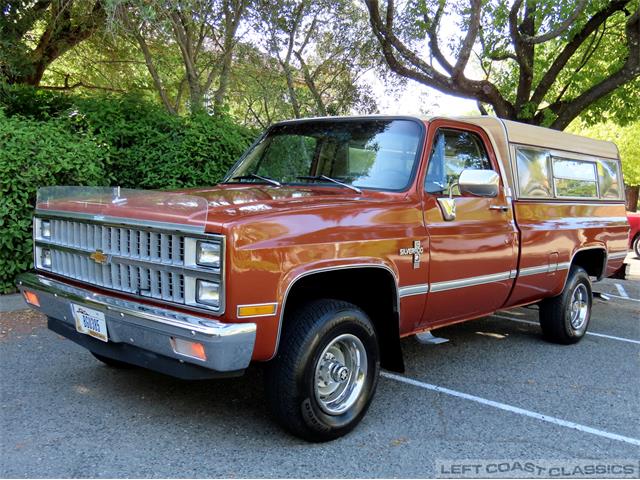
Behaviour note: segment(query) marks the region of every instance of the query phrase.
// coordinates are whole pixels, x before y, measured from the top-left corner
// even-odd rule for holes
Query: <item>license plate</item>
[[[108,342],[108,336],[106,322],[104,313],[99,311],[82,306],[71,304],[72,311],[75,321],[77,331],[81,333],[86,334],[105,342]]]

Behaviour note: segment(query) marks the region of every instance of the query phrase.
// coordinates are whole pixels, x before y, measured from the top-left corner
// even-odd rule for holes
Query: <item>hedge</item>
[[[4,88],[0,93],[0,289],[0,293],[14,291],[14,277],[31,266],[31,218],[37,187],[49,185],[118,185],[130,188],[163,189],[214,185],[245,150],[256,133],[236,124],[228,117],[203,114],[187,117],[171,115],[158,105],[135,95],[115,95],[83,96],[37,90],[23,87]]]
[[[57,121],[43,122],[16,116],[7,118],[0,108],[0,293],[14,290],[14,279],[17,274],[29,268],[32,260],[31,223],[31,216],[38,186],[72,184],[97,185],[103,182],[106,177],[104,166],[105,156],[99,144],[88,136],[78,136],[68,131],[65,125]]]

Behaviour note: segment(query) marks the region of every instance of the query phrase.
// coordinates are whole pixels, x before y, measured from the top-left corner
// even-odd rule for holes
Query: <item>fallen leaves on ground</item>
[[[29,309],[17,311],[0,313],[0,342],[4,342],[12,338],[21,338],[25,336],[33,334],[38,329],[46,327],[46,316],[34,310]]]

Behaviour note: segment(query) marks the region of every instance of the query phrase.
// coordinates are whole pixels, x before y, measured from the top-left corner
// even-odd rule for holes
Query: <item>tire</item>
[[[589,276],[583,268],[574,265],[570,270],[564,289],[559,296],[543,300],[540,304],[539,315],[540,323],[544,337],[551,342],[567,345],[577,343],[585,334],[588,328],[591,316],[592,302],[592,290]]]
[[[637,258],[640,258],[640,234],[637,234],[633,241],[632,248]]]
[[[98,360],[108,366],[112,368],[121,369],[131,369],[136,367],[131,364],[100,355],[96,353],[92,352],[90,353]]]
[[[356,306],[346,302],[326,299],[311,302],[296,310],[288,320],[276,357],[267,364],[265,376],[268,405],[277,422],[292,434],[308,441],[319,442],[332,440],[347,434],[360,422],[367,410],[376,390],[380,368],[378,343],[374,327],[365,313]]]

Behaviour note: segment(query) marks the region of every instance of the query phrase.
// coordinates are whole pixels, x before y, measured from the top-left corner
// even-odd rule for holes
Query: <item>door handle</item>
[[[495,210],[503,212],[505,212],[509,211],[510,207],[509,205],[493,205],[488,208],[491,210]]]

